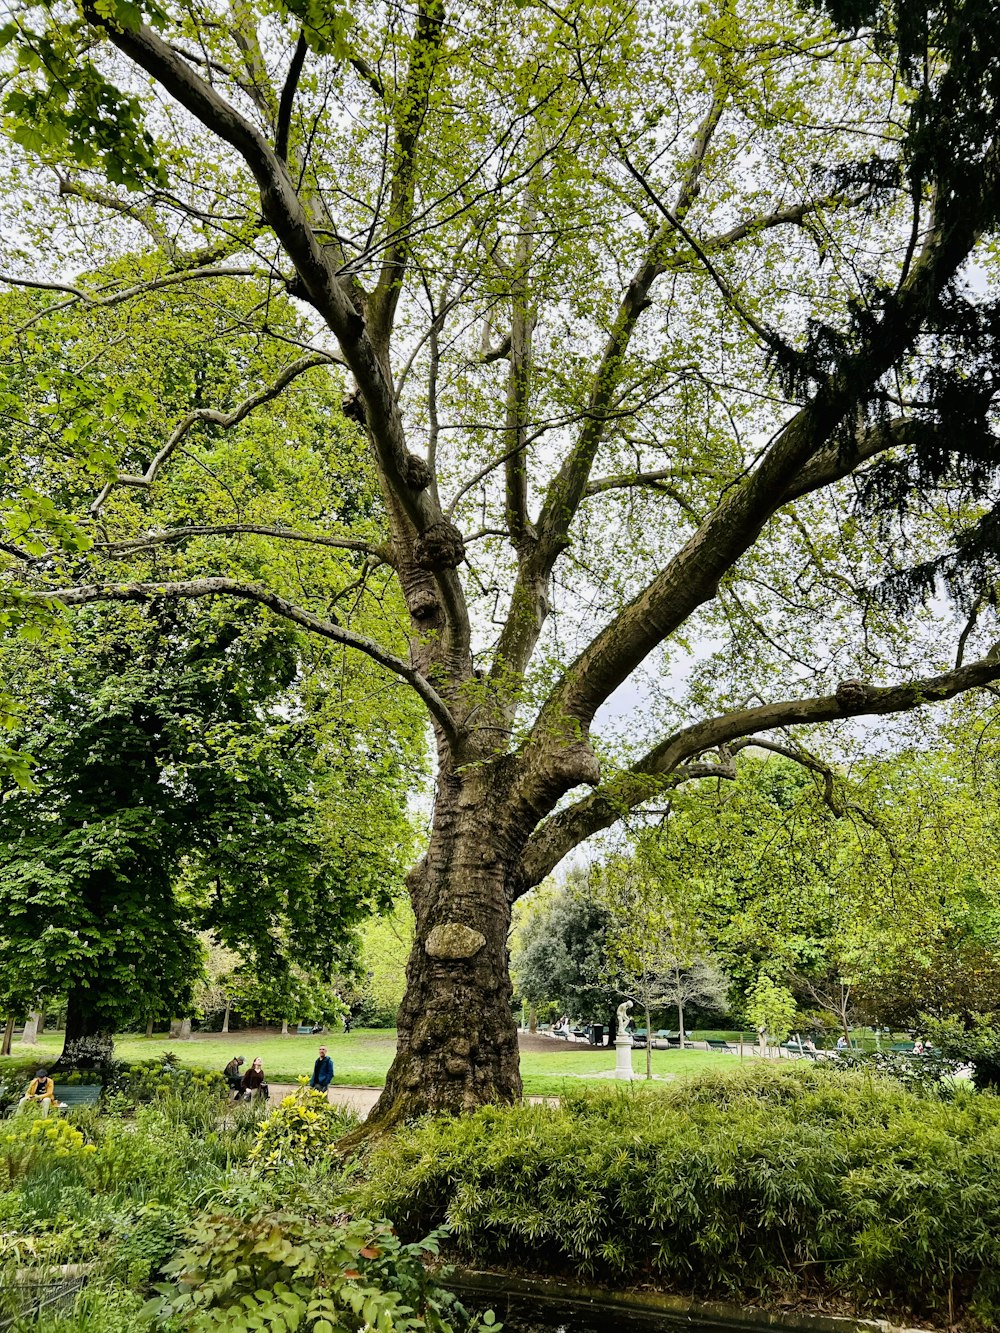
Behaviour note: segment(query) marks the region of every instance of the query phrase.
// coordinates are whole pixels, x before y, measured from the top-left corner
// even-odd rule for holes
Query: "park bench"
[[[103,1090],[102,1085],[97,1084],[87,1085],[61,1085],[55,1084],[55,1101],[66,1107],[85,1105],[96,1105]]]
[[[706,1044],[709,1049],[729,1053],[738,1054],[738,1048],[727,1041],[715,1039],[706,1039]]]
[[[891,1051],[895,1053],[913,1054],[915,1042],[900,1042],[892,1044]]]
[[[297,1028],[297,1035],[312,1035],[313,1027],[310,1023],[309,1025],[299,1025]]]

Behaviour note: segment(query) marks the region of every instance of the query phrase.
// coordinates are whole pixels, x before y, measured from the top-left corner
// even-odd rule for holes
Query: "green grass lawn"
[[[116,1041],[116,1054],[128,1061],[151,1059],[170,1049],[184,1065],[221,1069],[235,1053],[243,1055],[247,1063],[259,1055],[270,1082],[293,1082],[302,1075],[310,1075],[320,1042],[326,1045],[335,1063],[335,1083],[345,1085],[381,1087],[395,1051],[394,1031],[357,1029],[346,1035],[342,1033],[284,1037],[276,1033],[195,1034],[191,1041],[171,1041],[162,1033],[153,1037],[121,1036]],[[615,1050],[554,1043],[551,1052],[522,1052],[521,1069],[526,1093],[540,1095],[557,1095],[568,1077],[576,1083],[583,1077],[614,1073]],[[716,1052],[694,1051],[652,1051],[654,1075],[687,1075],[714,1068],[739,1066],[739,1057]],[[10,1061],[0,1061],[0,1068],[10,1062],[22,1063],[37,1057],[39,1065],[54,1059],[62,1049],[62,1033],[45,1033],[35,1047],[14,1042]],[[645,1051],[633,1051],[633,1067],[638,1074],[645,1072]]]

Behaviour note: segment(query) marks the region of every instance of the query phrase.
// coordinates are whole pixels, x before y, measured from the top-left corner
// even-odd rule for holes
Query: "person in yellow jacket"
[[[18,1104],[19,1110],[28,1104],[37,1105],[42,1108],[42,1114],[47,1116],[51,1107],[55,1100],[54,1082],[45,1068],[39,1068],[36,1073],[36,1077],[29,1083],[25,1095]]]

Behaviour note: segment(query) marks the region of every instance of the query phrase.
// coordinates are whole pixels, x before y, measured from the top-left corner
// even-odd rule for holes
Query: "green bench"
[[[96,1105],[103,1090],[102,1085],[61,1085],[55,1084],[55,1101],[67,1107],[86,1105]]]
[[[735,1054],[739,1053],[739,1048],[723,1040],[711,1039],[707,1039],[706,1044],[709,1049]]]
[[[312,1035],[313,1029],[312,1025],[299,1025],[297,1028],[297,1035]]]

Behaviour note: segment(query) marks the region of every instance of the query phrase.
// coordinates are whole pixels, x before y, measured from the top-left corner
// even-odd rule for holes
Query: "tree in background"
[[[613,924],[610,909],[590,888],[588,870],[571,873],[564,885],[543,886],[539,904],[524,912],[512,942],[511,965],[518,992],[532,1007],[553,1003],[572,1018],[583,1022],[603,1022],[613,1039],[615,1028],[615,1010],[622,996],[615,981],[609,978],[607,963],[608,938]]]
[[[757,1032],[761,1050],[766,1053],[769,1044],[773,1042],[779,1045],[787,1039],[796,1020],[797,1009],[794,995],[787,987],[778,983],[765,973],[760,973],[747,998],[747,1015],[750,1023]]]
[[[415,691],[435,728],[437,786],[429,844],[408,878],[416,925],[395,1061],[373,1123],[520,1096],[506,952],[511,906],[585,839],[690,781],[735,776],[734,754],[756,737],[923,708],[1000,679],[995,643],[997,300],[993,244],[1000,208],[1000,10],[984,0],[819,0],[810,4],[523,5],[303,6],[252,0],[234,10],[118,1],[60,7],[18,0],[0,34],[15,56],[3,103],[18,153],[4,179],[5,234],[21,238],[3,269],[33,307],[7,326],[4,410],[24,426],[5,483],[3,548],[10,624],[35,629],[43,607],[106,600],[233,598],[252,601],[371,662]],[[377,474],[381,512],[355,525],[303,503],[292,526],[264,517],[281,448],[257,449],[236,468],[254,486],[224,500],[230,457],[208,505],[171,490],[200,434],[233,430],[308,377],[343,388]],[[220,287],[244,290],[231,336],[266,349],[274,370],[207,403],[196,381],[182,412],[159,408],[159,366],[137,425],[111,365],[127,351],[96,337],[25,396],[21,358],[71,309],[95,321],[187,285],[210,310]],[[293,575],[315,541],[349,543],[370,562],[356,597],[341,599],[342,579]],[[627,737],[607,735],[616,690],[630,680],[651,700]],[[168,572],[113,562],[135,548],[178,551]],[[62,403],[112,404],[93,431]],[[112,267],[140,236],[148,247],[137,272]],[[371,611],[391,579],[400,618]],[[257,567],[228,553],[253,534]],[[334,425],[327,457],[334,467],[346,443]],[[297,323],[279,309],[284,291],[299,305]]]
[[[0,806],[3,973],[8,992],[27,1004],[41,994],[67,996],[66,1059],[80,1040],[100,1039],[155,1012],[189,1012],[203,960],[199,930],[207,930],[237,953],[244,987],[251,977],[275,1002],[259,1006],[282,1017],[296,1011],[305,982],[303,966],[329,978],[352,958],[353,925],[367,912],[392,898],[410,839],[404,804],[408,772],[390,781],[391,766],[368,763],[378,745],[358,740],[345,746],[342,732],[311,715],[298,680],[301,665],[296,636],[245,614],[237,619],[155,608],[92,618],[73,654],[36,663],[22,679],[27,718],[20,744],[35,760],[33,793],[12,793]]]
[[[690,919],[681,913],[666,884],[641,856],[612,858],[590,877],[595,892],[608,910],[610,919],[605,940],[605,969],[623,995],[635,996],[642,1008],[646,1035],[646,1075],[651,1080],[652,1012],[670,1005],[676,1008],[681,1047],[685,1038],[685,1007],[690,1004],[709,1012],[725,1012],[727,982],[718,965],[701,951],[705,947]]]

